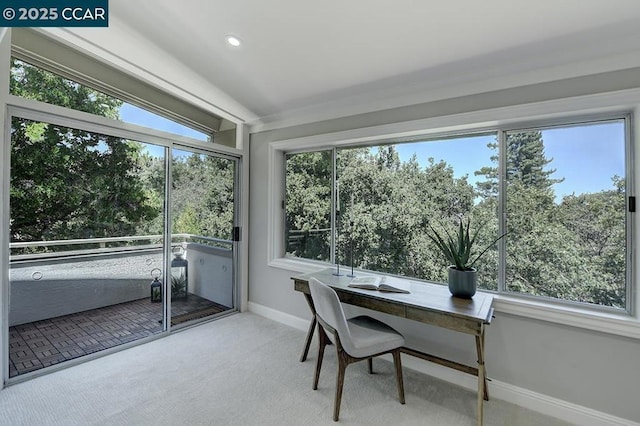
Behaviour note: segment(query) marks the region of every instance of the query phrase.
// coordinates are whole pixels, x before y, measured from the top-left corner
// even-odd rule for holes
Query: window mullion
[[[628,207],[625,210],[626,244],[626,310],[632,315],[638,315],[637,309],[640,303],[640,295],[636,286],[635,273],[635,262],[634,262],[636,250],[634,243],[634,236],[635,232],[634,221],[634,216]],[[624,118],[625,126],[626,167],[625,186],[625,194],[626,200],[635,195],[635,145],[634,143],[636,134],[634,133],[635,128],[631,113]]]
[[[506,203],[506,188],[507,184],[506,173],[506,158],[507,154],[506,143],[506,131],[500,130],[497,135],[498,139],[498,189],[498,235],[504,235],[508,230],[507,226]],[[498,279],[497,288],[499,293],[506,291],[506,251],[508,235],[498,241]]]
[[[332,148],[332,183],[331,214],[331,232],[330,255],[330,262],[335,265],[340,260],[336,258],[337,249],[336,251],[338,234],[337,235],[338,212],[337,208],[338,204],[339,191],[339,187],[337,173],[337,148]]]

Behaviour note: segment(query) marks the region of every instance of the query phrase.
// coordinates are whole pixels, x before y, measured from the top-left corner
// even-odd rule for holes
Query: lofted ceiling
[[[424,102],[431,100],[592,73],[640,66],[640,0],[486,0],[435,1],[431,0],[235,0],[231,1],[209,0],[111,0],[110,16],[155,45],[177,61],[188,66],[251,113],[243,118],[255,125],[265,127],[323,119]],[[238,49],[225,44],[225,35],[236,35],[243,43]]]

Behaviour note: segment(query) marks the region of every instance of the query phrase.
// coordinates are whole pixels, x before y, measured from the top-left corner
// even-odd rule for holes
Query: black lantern
[[[150,287],[150,298],[151,302],[162,302],[162,284],[159,278],[161,273],[160,269],[156,268],[151,271],[151,273],[153,280]]]
[[[188,262],[185,258],[185,249],[181,246],[176,246],[173,250],[174,258],[171,262],[171,293],[172,299],[177,298],[182,298],[187,296],[188,288]]]

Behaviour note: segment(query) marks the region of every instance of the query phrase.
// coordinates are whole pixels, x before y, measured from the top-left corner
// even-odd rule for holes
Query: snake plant
[[[506,233],[498,237],[471,261],[472,249],[481,228],[480,226],[471,236],[470,231],[470,219],[465,224],[463,220],[460,220],[456,239],[445,229],[442,235],[435,230],[431,224],[428,224],[432,232],[427,235],[436,245],[444,256],[455,269],[463,271],[469,271],[473,270],[473,266],[489,248],[491,248],[495,243],[506,235]]]

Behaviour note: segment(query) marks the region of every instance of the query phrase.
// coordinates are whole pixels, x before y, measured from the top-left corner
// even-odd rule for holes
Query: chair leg
[[[338,369],[336,381],[336,392],[334,406],[334,413],[333,420],[338,421],[341,402],[342,393],[346,368],[348,364],[346,357],[347,356],[343,351],[338,350]]]
[[[401,404],[405,404],[405,399],[403,382],[403,378],[401,360],[401,355],[399,350],[393,351],[394,367],[395,365],[397,383],[399,398]]]
[[[316,366],[314,379],[312,389],[317,390],[321,368],[323,360],[324,350],[327,344],[328,338],[322,326],[318,323],[318,335],[319,339],[318,350],[318,357],[316,362]]]
[[[368,358],[367,360],[368,366],[368,370],[369,374],[373,374],[373,358]]]

